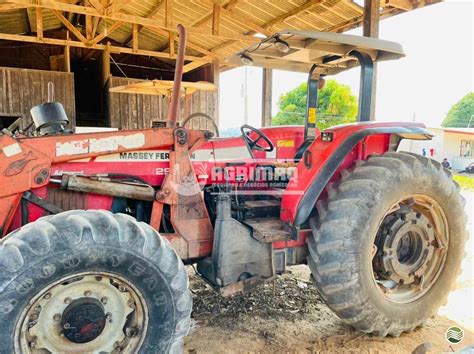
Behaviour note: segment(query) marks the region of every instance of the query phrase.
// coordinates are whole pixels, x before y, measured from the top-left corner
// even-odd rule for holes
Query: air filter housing
[[[48,102],[34,107],[30,110],[36,129],[40,135],[51,135],[65,133],[65,128],[69,122],[67,115],[62,104],[57,102]]]

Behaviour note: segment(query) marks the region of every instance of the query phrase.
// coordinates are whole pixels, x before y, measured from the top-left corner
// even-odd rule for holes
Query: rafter
[[[52,12],[68,30],[74,34],[81,42],[88,43],[88,41],[76,27],[72,24],[57,10],[52,10]]]
[[[212,20],[212,33],[216,35],[220,34],[219,33],[220,21],[220,14],[221,6],[217,4],[214,3],[213,7]]]

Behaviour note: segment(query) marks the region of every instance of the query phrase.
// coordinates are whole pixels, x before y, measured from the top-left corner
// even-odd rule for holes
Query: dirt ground
[[[379,338],[361,333],[344,324],[323,302],[309,279],[310,273],[306,266],[291,267],[288,273],[278,277],[275,282],[261,286],[251,293],[227,299],[222,298],[197,276],[192,268],[188,269],[194,299],[193,322],[190,334],[185,340],[184,353],[246,353],[345,352],[368,353],[393,352],[410,353],[422,343],[432,343],[430,353],[453,352],[474,344],[474,310],[474,238],[471,238],[466,247],[467,256],[463,263],[463,272],[458,281],[458,288],[450,295],[447,306],[441,308],[440,315],[431,319],[422,327],[411,333],[402,334],[399,338]],[[445,338],[445,333],[448,328],[456,324],[465,330],[464,341],[456,345],[450,344]],[[468,229],[474,235],[474,193],[466,193],[467,204],[466,211],[470,218]]]
[[[194,297],[193,323],[190,335],[185,340],[185,353],[221,353],[244,352],[272,353],[281,352],[329,352],[342,351],[371,353],[386,352],[405,352],[410,353],[419,345],[429,341],[432,345],[432,352],[452,352],[474,343],[474,333],[465,330],[465,336],[461,345],[450,345],[444,337],[447,328],[456,323],[444,317],[439,316],[428,321],[424,327],[396,338],[387,338],[383,339],[363,334],[343,324],[322,301],[309,279],[309,272],[305,266],[291,267],[289,272],[281,276],[273,283],[261,286],[252,293],[227,299],[222,298],[196,275],[191,276],[191,287]]]

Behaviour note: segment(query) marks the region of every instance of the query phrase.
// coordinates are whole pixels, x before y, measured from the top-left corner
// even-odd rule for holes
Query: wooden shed
[[[11,116],[22,114],[27,121],[30,106],[44,101],[47,82],[54,81],[57,100],[63,102],[73,124],[91,126],[114,126],[122,129],[148,127],[152,121],[162,119],[166,103],[163,97],[109,93],[108,88],[138,80],[172,80],[176,55],[177,23],[183,24],[188,32],[188,43],[185,58],[184,81],[206,81],[218,85],[219,71],[230,68],[225,62],[226,58],[261,39],[283,29],[309,30],[341,32],[363,25],[365,36],[378,36],[378,20],[441,1],[434,0],[250,0],[0,0],[0,66],[18,68],[23,70],[3,69],[0,88],[2,125],[7,124]],[[218,94],[196,92],[184,105],[183,115],[199,111],[210,115],[218,122]],[[269,108],[271,104],[271,71],[265,69],[263,84],[264,99],[262,124],[269,124]]]

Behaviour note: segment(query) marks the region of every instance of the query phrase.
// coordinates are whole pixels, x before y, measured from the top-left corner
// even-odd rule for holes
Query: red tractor
[[[345,322],[366,333],[397,336],[420,325],[443,304],[458,275],[466,236],[464,202],[450,172],[433,159],[397,151],[401,139],[431,139],[430,133],[420,124],[367,122],[371,110],[373,62],[404,56],[399,44],[368,38],[330,33],[283,31],[229,59],[275,68],[309,71],[306,126],[255,128],[244,124],[240,138],[214,138],[211,131],[191,130],[176,123],[185,43],[185,30],[180,26],[180,45],[167,125],[143,130],[73,134],[66,129],[68,120],[60,103],[49,102],[32,108],[33,127],[21,131],[16,124],[0,133],[0,275],[0,353],[32,353],[179,352],[189,328],[192,304],[185,264],[197,264],[198,273],[224,296],[251,289],[283,272],[288,265],[308,264],[317,288],[329,307]],[[316,127],[317,93],[321,78],[361,64],[361,85],[358,123],[339,126],[320,132]]]

